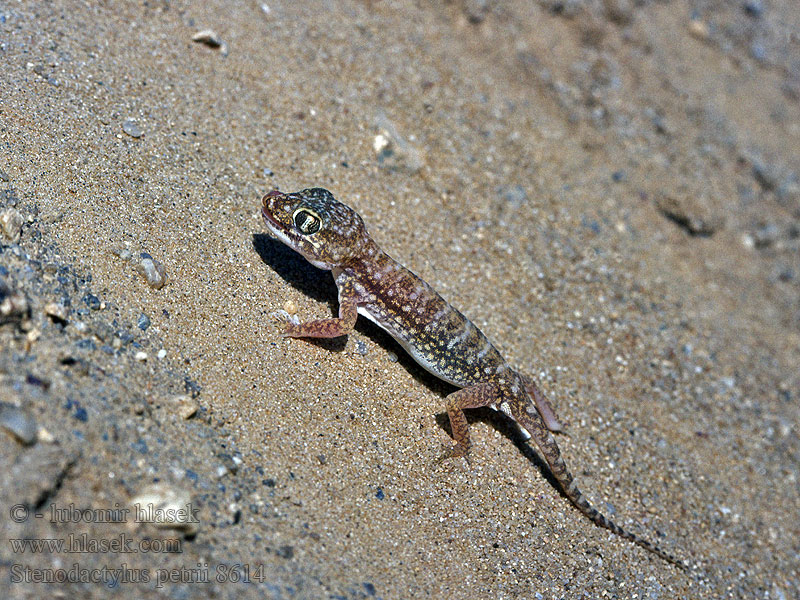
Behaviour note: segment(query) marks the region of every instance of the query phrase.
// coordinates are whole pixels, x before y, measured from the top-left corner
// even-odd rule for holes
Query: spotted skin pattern
[[[361,217],[323,188],[313,188],[294,193],[269,192],[262,198],[262,215],[270,232],[317,267],[332,271],[339,293],[339,317],[299,323],[287,315],[280,318],[284,336],[328,338],[346,335],[354,328],[358,313],[365,316],[392,335],[420,365],[436,376],[460,388],[446,397],[445,401],[455,443],[451,456],[467,458],[470,448],[469,426],[463,411],[470,408],[489,407],[501,410],[514,419],[525,436],[533,439],[569,500],[594,523],[634,543],[683,570],[687,570],[686,564],[651,543],[624,530],[593,507],[578,487],[551,432],[562,428],[551,406],[532,378],[513,370],[487,338],[471,321],[450,305],[429,285],[381,250],[368,234]]]

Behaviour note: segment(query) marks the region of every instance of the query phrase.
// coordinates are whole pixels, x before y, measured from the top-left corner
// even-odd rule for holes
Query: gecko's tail
[[[592,505],[586,497],[580,490],[574,477],[569,470],[565,462],[555,439],[544,423],[532,403],[516,410],[512,409],[514,418],[529,432],[539,448],[548,464],[552,473],[571,502],[588,518],[599,526],[609,530],[615,534],[636,544],[667,562],[685,571],[689,572],[689,566],[681,560],[663,550],[654,544],[627,531],[608,518]]]

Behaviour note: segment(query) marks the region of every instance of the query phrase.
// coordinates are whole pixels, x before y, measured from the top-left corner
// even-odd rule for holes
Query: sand
[[[76,2],[0,2],[0,289],[0,426],[2,448],[0,597],[119,598],[799,598],[798,404],[800,331],[800,17],[793,2],[447,2]],[[269,314],[286,308],[309,320],[336,313],[336,290],[330,277],[264,234],[258,203],[265,191],[323,186],[361,213],[375,240],[473,320],[517,367],[537,377],[567,425],[558,442],[588,496],[615,521],[692,563],[688,575],[587,521],[560,493],[542,463],[499,414],[473,411],[473,460],[438,462],[450,442],[443,397],[453,389],[428,375],[389,337],[367,322],[345,339],[315,343],[280,338]],[[134,501],[190,509],[190,516],[160,527],[133,517]],[[136,270],[144,252],[163,265],[167,283],[157,290]],[[37,552],[30,544],[45,538],[69,544]]]

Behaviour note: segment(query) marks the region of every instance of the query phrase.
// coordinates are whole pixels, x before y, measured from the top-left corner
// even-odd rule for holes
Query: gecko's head
[[[308,261],[320,268],[329,270],[344,263],[360,254],[369,239],[363,221],[355,211],[336,200],[328,190],[321,188],[312,188],[293,193],[284,193],[274,190],[262,197],[262,215],[269,230],[281,241],[304,256]]]

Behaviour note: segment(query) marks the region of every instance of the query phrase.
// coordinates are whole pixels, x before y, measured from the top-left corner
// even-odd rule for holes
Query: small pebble
[[[222,46],[222,40],[213,30],[207,29],[196,33],[193,35],[192,40],[199,43],[203,43],[211,47],[215,47],[216,48]]]
[[[149,318],[145,314],[141,314],[137,321],[137,325],[142,331],[146,331],[149,326],[150,326],[151,322]]]
[[[689,33],[694,37],[700,40],[705,40],[709,38],[710,33],[708,25],[703,21],[699,19],[694,18],[690,20],[689,27]]]
[[[764,6],[762,0],[747,0],[744,4],[744,10],[746,14],[756,19],[760,18],[763,14],[764,10]]]
[[[158,483],[147,486],[131,500],[137,522],[149,522],[157,527],[180,530],[187,535],[194,535],[198,530],[197,507],[192,504],[191,492],[166,483]]]
[[[187,420],[196,414],[199,408],[197,402],[188,395],[180,395],[173,398],[173,402],[176,408],[177,413],[182,419]]]
[[[60,303],[56,302],[49,302],[44,308],[44,313],[54,321],[62,323],[66,323],[68,318],[69,310],[67,307]]]
[[[29,314],[29,305],[27,299],[23,294],[13,291],[0,279],[0,323],[12,319],[23,319]]]
[[[37,439],[38,427],[34,418],[21,409],[10,404],[4,403],[0,403],[0,425],[10,433],[23,445],[32,445]]]
[[[56,440],[51,433],[47,429],[43,427],[39,427],[37,434],[37,438],[39,442],[44,443],[52,443]]]
[[[98,297],[90,293],[84,296],[82,300],[90,309],[95,310],[101,310],[101,302]]]
[[[367,347],[365,343],[361,340],[356,340],[356,349],[357,353],[363,356],[367,354]]]
[[[290,315],[294,315],[297,313],[298,309],[297,305],[291,300],[287,300],[284,304],[284,310]]]
[[[228,50],[227,45],[213,30],[208,29],[196,33],[192,38],[193,42],[202,43],[212,48],[219,49],[223,55],[227,55]]]
[[[134,357],[136,361],[141,362],[145,362],[148,358],[148,354],[143,351],[139,351],[135,353]]]
[[[20,239],[22,226],[24,222],[24,218],[19,211],[13,208],[8,208],[0,213],[0,228],[2,228],[3,235],[13,243],[17,243]]]
[[[131,119],[127,119],[123,122],[122,127],[123,131],[128,135],[134,138],[138,138],[142,137],[143,133],[142,129],[138,126],[137,122]]]
[[[167,353],[167,351],[163,348],[158,351],[157,356],[158,359],[163,359],[166,357]]]
[[[166,273],[162,264],[147,253],[141,253],[140,258],[140,262],[137,266],[137,270],[146,280],[149,286],[156,289],[162,288],[166,282]]]

